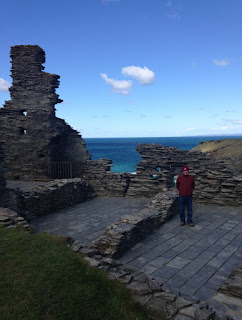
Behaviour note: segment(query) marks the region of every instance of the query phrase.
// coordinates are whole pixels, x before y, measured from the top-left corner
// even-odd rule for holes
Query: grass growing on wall
[[[130,320],[135,319],[144,320],[148,319],[137,304],[133,302],[130,296],[123,286],[117,282],[109,280],[105,273],[88,266],[79,255],[66,248],[66,239],[62,237],[47,235],[49,234],[31,234],[20,228],[8,230],[0,227],[0,300],[1,320],[25,319],[30,320],[46,319],[51,320],[87,320],[91,319],[114,320]]]

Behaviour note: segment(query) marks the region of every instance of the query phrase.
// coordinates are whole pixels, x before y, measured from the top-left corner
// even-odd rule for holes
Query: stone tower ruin
[[[59,76],[54,74],[43,72],[45,59],[45,53],[39,46],[23,45],[11,47],[12,71],[13,84],[10,89],[11,100],[6,102],[3,108],[0,108],[0,140],[3,146],[7,171],[5,175],[6,179],[14,179],[29,180],[33,179],[33,169],[36,163],[51,163],[55,162],[82,163],[90,158],[83,139],[80,134],[63,121],[55,116],[55,104],[62,102],[54,90],[59,87]]]

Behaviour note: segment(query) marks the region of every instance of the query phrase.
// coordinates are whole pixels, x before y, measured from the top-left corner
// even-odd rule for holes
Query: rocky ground
[[[225,161],[228,165],[228,166],[235,174],[242,175],[242,139],[225,139],[223,140],[214,140],[202,142],[196,147],[191,150],[194,151],[200,151],[203,153],[208,153],[217,159],[221,159]]]

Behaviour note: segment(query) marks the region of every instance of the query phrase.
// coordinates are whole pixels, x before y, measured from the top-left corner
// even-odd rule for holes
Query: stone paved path
[[[179,226],[179,220],[178,216],[174,217],[169,221],[141,242],[135,245],[128,253],[121,257],[120,262],[145,273],[156,279],[158,283],[167,285],[176,295],[179,292],[185,293],[195,297],[203,301],[207,301],[215,292],[229,275],[235,266],[238,265],[242,257],[242,207],[238,208],[194,205],[194,219],[195,227],[183,226]]]
[[[64,235],[83,242],[89,244],[94,240],[98,239],[101,235],[105,233],[106,227],[119,219],[119,217],[125,214],[134,214],[147,206],[148,200],[147,198],[105,197],[98,197],[91,200],[63,209],[57,211],[51,214],[31,220],[31,224],[35,227],[36,232],[44,231]]]
[[[222,207],[194,204],[194,229],[188,226],[180,227],[178,215],[173,218],[141,242],[137,244],[127,253],[120,258],[120,262],[137,270],[137,272],[142,271],[154,278],[158,283],[168,285],[173,293],[183,292],[202,300],[208,300],[229,275],[234,267],[242,260],[242,208]],[[141,198],[109,198],[103,197],[79,204],[36,219],[31,222],[35,227],[36,231],[46,231],[61,234],[88,243],[96,239],[105,232],[105,228],[124,214],[136,212],[146,206],[148,200]]]

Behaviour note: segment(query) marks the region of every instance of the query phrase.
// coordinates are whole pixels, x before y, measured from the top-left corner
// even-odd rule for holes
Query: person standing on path
[[[179,191],[179,196],[180,216],[180,225],[183,226],[186,224],[185,213],[185,207],[187,207],[187,222],[190,227],[194,227],[194,226],[192,218],[193,214],[192,207],[192,196],[195,185],[194,177],[193,176],[189,174],[189,168],[185,165],[182,169],[182,175],[179,175],[176,182],[176,186]]]

